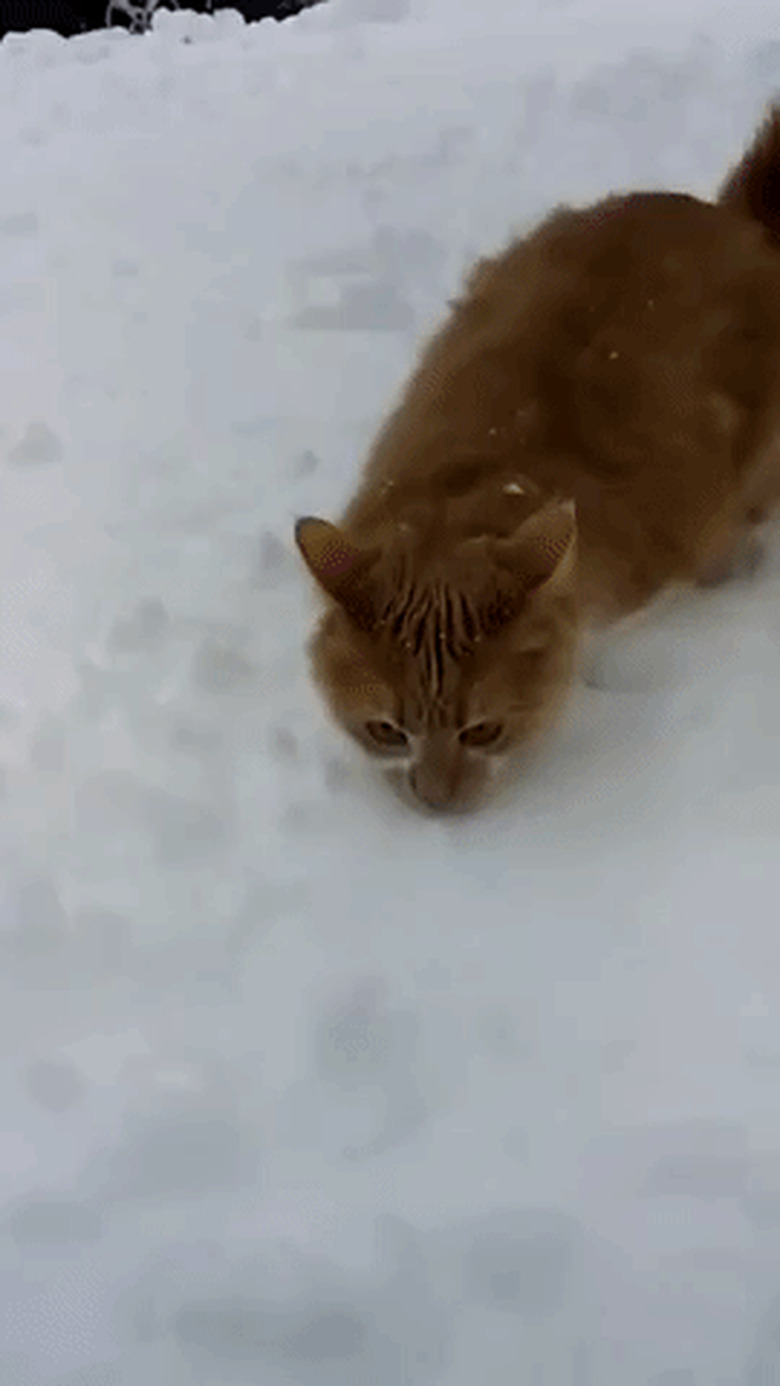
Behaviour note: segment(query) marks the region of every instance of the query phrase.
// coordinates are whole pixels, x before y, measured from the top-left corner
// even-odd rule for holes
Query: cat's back
[[[592,340],[594,334],[618,317],[641,335],[687,337],[700,334],[706,319],[730,304],[734,323],[762,297],[765,305],[780,314],[780,254],[762,227],[721,205],[704,202],[688,194],[652,192],[610,197],[588,209],[556,209],[537,229],[496,257],[477,262],[446,330],[454,363],[469,338],[476,352],[501,348],[539,358],[552,341],[557,352],[569,357]]]
[[[532,351],[535,394],[546,403],[546,440],[550,446],[573,450],[596,469],[618,477],[676,454],[694,464],[710,436],[714,444],[728,431],[737,469],[763,413],[773,407],[780,380],[780,253],[762,226],[725,207],[681,194],[646,193],[610,199],[590,210],[554,216],[538,233],[539,346]]]
[[[598,202],[582,208],[562,206],[552,211],[527,237],[517,240],[511,249],[533,248],[543,250],[546,254],[575,259],[592,273],[604,272],[609,276],[617,272],[653,266],[672,247],[730,251],[735,264],[752,247],[767,244],[765,232],[757,223],[749,221],[724,205],[700,199],[689,193],[661,191],[639,191],[623,194],[611,194]]]
[[[382,512],[388,482],[400,496],[429,482],[437,488],[448,458],[505,447],[510,454],[540,458],[538,481],[556,488],[570,483],[568,465],[555,460],[576,458],[580,474],[635,487],[637,469],[668,462],[670,441],[678,439],[688,469],[711,425],[718,430],[724,417],[734,431],[736,452],[747,450],[750,421],[762,410],[780,378],[780,253],[762,226],[729,207],[680,193],[642,192],[610,197],[585,209],[558,208],[529,234],[475,265],[443,325],[423,351],[397,407],[378,435],[347,519],[358,524]]]
[[[419,444],[430,434],[452,430],[463,440],[477,445],[486,432],[507,427],[522,404],[555,407],[562,392],[583,381],[584,355],[611,330],[624,334],[623,349],[636,356],[655,350],[681,359],[694,353],[703,359],[707,342],[717,348],[729,333],[769,339],[780,334],[780,252],[771,243],[763,227],[726,207],[680,193],[649,192],[610,197],[585,209],[560,208],[498,255],[477,261],[444,323],[423,351],[397,409],[378,438],[368,472],[379,476],[389,463],[404,470],[403,458],[392,453],[410,449],[419,465]]]

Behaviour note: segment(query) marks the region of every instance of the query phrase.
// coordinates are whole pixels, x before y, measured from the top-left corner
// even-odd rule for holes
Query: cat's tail
[[[717,200],[720,204],[729,206],[763,225],[777,245],[780,246],[780,103],[771,107],[743,157],[728,174],[718,193]]]

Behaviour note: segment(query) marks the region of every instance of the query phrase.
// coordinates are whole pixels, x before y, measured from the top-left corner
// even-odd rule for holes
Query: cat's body
[[[774,114],[714,205],[679,194],[637,194],[609,199],[585,211],[558,210],[528,237],[475,267],[447,322],[423,353],[397,408],[379,434],[340,528],[310,519],[297,525],[299,548],[330,602],[313,644],[315,674],[335,715],[369,749],[383,753],[420,801],[440,809],[474,804],[494,765],[549,724],[572,682],[579,639],[586,624],[636,611],[669,584],[707,582],[727,573],[756,523],[780,500],[780,127]]]

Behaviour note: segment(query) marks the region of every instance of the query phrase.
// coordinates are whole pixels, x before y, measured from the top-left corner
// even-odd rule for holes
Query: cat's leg
[[[711,552],[700,565],[696,577],[696,585],[703,588],[716,587],[734,579],[750,579],[760,570],[764,557],[764,545],[761,538],[755,531],[759,520],[751,522],[747,522],[733,533],[723,545]]]
[[[761,566],[763,547],[757,530],[763,519],[763,511],[758,503],[750,505],[745,484],[732,494],[717,516],[707,526],[696,546],[693,577],[696,586],[704,588],[715,587],[735,578],[751,578]]]
[[[607,639],[605,629],[600,629],[586,632],[581,642],[579,657],[579,680],[588,688],[595,691],[604,691],[607,687],[607,680],[604,668],[604,659],[607,647]]]
[[[776,409],[771,423],[764,433],[762,440],[745,472],[741,490],[741,503],[745,524],[754,534],[757,529],[768,522],[780,507],[780,412]]]
[[[696,566],[696,583],[702,587],[716,586],[734,577],[751,578],[760,568],[764,558],[764,545],[760,530],[780,507],[780,379],[778,381],[773,403],[766,405],[764,417],[757,443],[749,459],[740,466],[741,477],[738,488],[716,527],[709,534]]]

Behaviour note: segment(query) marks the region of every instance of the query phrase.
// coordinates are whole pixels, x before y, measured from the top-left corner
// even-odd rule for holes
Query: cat
[[[327,604],[310,646],[313,675],[334,718],[382,767],[405,798],[428,811],[466,811],[481,803],[498,767],[504,767],[551,729],[576,680],[584,631],[642,610],[664,588],[720,582],[751,552],[752,536],[780,498],[780,104],[774,105],[713,203],[682,193],[640,192],[611,196],[587,209],[558,208],[528,236],[474,266],[446,322],[425,348],[395,410],[378,433],[356,492],[339,525],[309,516],[296,522],[295,541]]]

